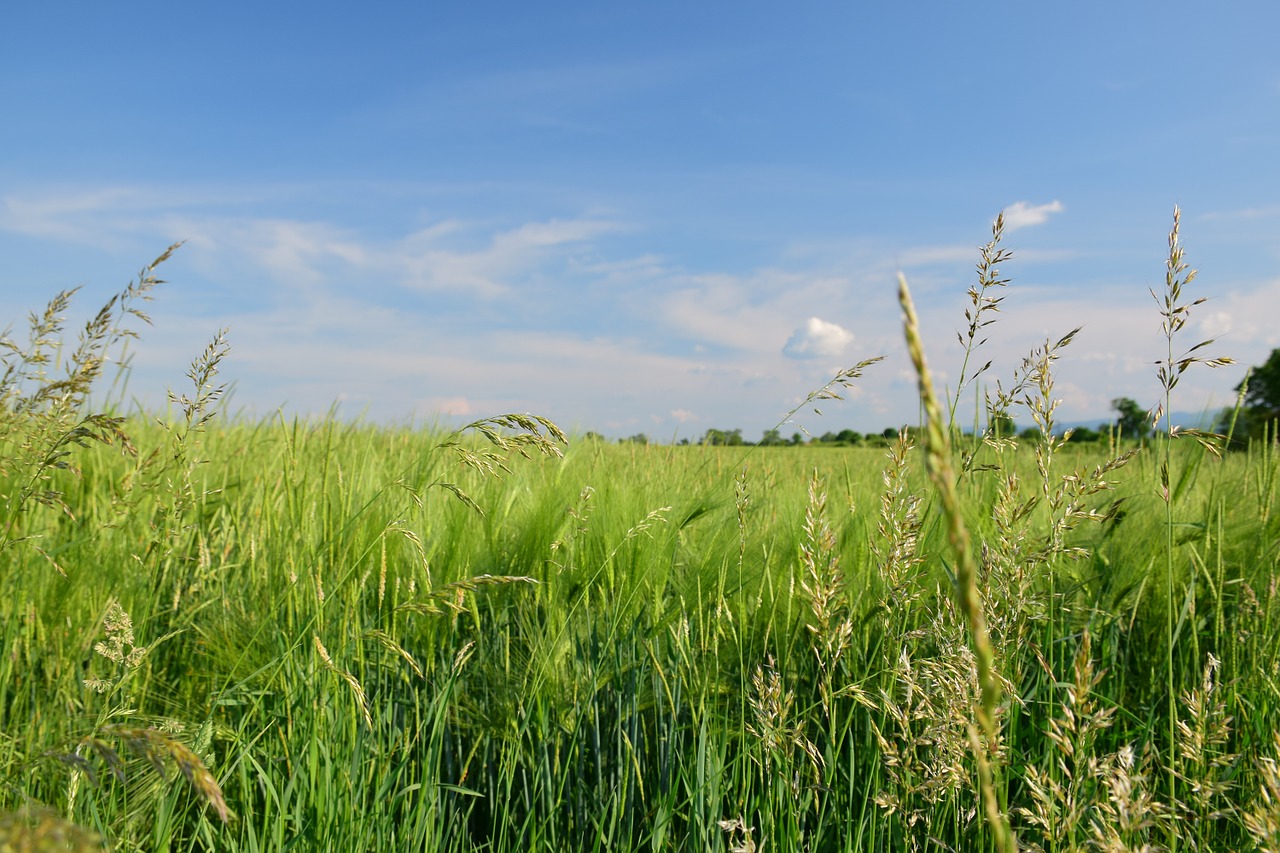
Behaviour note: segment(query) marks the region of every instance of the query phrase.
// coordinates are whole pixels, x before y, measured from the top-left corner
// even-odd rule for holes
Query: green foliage
[[[1073,430],[1066,436],[1066,440],[1076,443],[1090,443],[1097,442],[1103,439],[1103,434],[1096,430],[1086,427],[1080,427]]]
[[[745,442],[740,428],[725,430],[713,428],[707,430],[699,443],[703,445],[718,446],[743,446]]]
[[[759,446],[786,446],[787,440],[782,437],[778,429],[770,429],[765,431],[759,443]]]
[[[1247,439],[1274,440],[1280,423],[1280,348],[1273,350],[1264,364],[1250,368],[1245,377],[1234,389],[1240,396],[1239,404],[1220,413],[1216,427],[1220,432],[1233,434],[1238,440],[1238,446],[1243,447]]]
[[[1280,347],[1273,350],[1264,364],[1250,369],[1247,390],[1243,404],[1248,408],[1270,413],[1273,418],[1280,412]],[[1242,382],[1234,390],[1241,391],[1246,383]]]
[[[1124,397],[1111,400],[1111,408],[1119,414],[1116,426],[1120,437],[1141,440],[1151,432],[1151,426],[1147,412],[1140,405],[1130,398]]]

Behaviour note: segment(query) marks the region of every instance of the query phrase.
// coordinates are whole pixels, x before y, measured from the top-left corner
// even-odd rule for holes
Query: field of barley
[[[989,401],[995,415],[1012,407],[1042,428],[1035,439],[959,434],[917,358],[927,425],[885,447],[652,447],[567,437],[540,417],[502,415],[454,432],[320,420],[229,420],[218,413],[220,337],[191,365],[191,384],[166,417],[92,415],[91,391],[151,281],[145,276],[86,331],[63,379],[46,374],[65,304],[33,317],[30,342],[8,348],[0,393],[0,850],[701,851],[1280,850],[1280,451],[1266,440],[1223,454],[1211,436],[1159,434],[1146,443],[1071,445],[1054,436],[1052,367],[1069,342],[1031,354],[1009,396]],[[1169,402],[1182,371],[1206,366],[1174,356],[1189,304],[1174,226],[1164,315],[1172,349],[1159,380]],[[975,292],[970,345],[997,280],[998,231]],[[811,396],[814,403],[857,381],[855,368]],[[921,356],[905,282],[902,289],[909,347]]]

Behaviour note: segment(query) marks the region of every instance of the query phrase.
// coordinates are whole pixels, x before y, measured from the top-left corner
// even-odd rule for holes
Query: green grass
[[[1164,434],[1144,449],[959,439],[949,479],[957,503],[949,515],[908,436],[888,449],[667,447],[569,441],[541,420],[493,420],[462,434],[317,420],[221,421],[214,378],[226,344],[219,337],[191,368],[195,391],[168,419],[88,420],[87,394],[59,406],[33,399],[50,380],[34,371],[3,389],[4,530],[0,543],[0,849],[231,850],[817,850],[996,849],[996,826],[1006,821],[1022,846],[1047,850],[1280,850],[1280,625],[1276,446],[1261,444],[1222,457]],[[1051,419],[1051,346],[1022,366],[1028,409]],[[970,536],[974,601],[955,595],[965,573],[947,536],[958,520]],[[980,683],[972,607],[982,616],[998,699]],[[985,795],[978,762],[991,766]]]

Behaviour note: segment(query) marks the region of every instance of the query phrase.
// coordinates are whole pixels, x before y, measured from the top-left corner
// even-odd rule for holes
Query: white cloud
[[[686,409],[675,409],[670,412],[670,417],[682,424],[698,420],[698,416],[692,412]]]
[[[434,405],[428,407],[429,411],[434,411],[448,416],[459,417],[472,415],[475,411],[468,399],[464,397],[451,397],[432,401]]]
[[[1025,227],[1040,225],[1047,221],[1050,215],[1062,212],[1065,208],[1060,201],[1055,200],[1047,204],[1032,205],[1024,201],[1017,202],[1005,209],[1004,213],[1005,229],[1010,232]]]
[[[792,358],[815,358],[839,356],[854,338],[854,334],[836,324],[825,321],[817,317],[810,317],[804,325],[796,329],[783,348],[783,353]]]

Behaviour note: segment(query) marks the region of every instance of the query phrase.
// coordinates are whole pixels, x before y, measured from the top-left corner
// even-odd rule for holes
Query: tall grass
[[[0,438],[4,445],[0,601],[0,847],[142,850],[992,850],[1280,850],[1278,525],[1276,447],[1263,443],[1217,458],[1196,441],[1085,450],[1054,435],[1053,371],[1074,333],[1041,346],[1020,363],[973,372],[1012,377],[986,394],[991,430],[957,439],[954,399],[934,399],[924,433],[904,432],[889,449],[674,447],[566,442],[554,423],[527,415],[496,416],[454,433],[322,420],[222,420],[217,372],[234,361],[221,334],[196,359],[170,417],[92,413],[87,393],[58,402],[52,361],[66,299],[33,318],[29,344],[10,346]],[[996,224],[974,291],[973,352],[990,332],[989,288],[1010,284],[994,267],[1011,261]],[[1020,407],[1043,429],[1034,442],[999,434],[995,415]],[[869,361],[810,395],[808,406],[836,395]],[[911,335],[924,378],[923,331]]]

